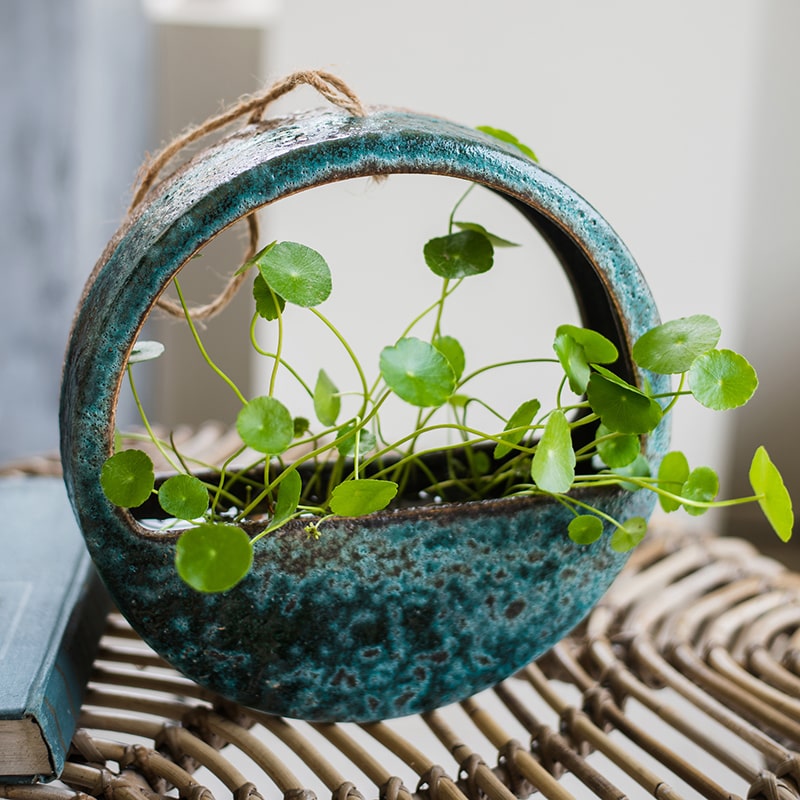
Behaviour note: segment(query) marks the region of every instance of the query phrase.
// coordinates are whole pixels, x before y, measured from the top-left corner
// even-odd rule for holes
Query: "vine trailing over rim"
[[[323,256],[300,242],[272,241],[240,269],[254,272],[253,291],[256,310],[249,330],[252,347],[271,364],[267,393],[249,400],[205,349],[176,277],[174,284],[188,327],[206,363],[233,391],[242,405],[235,424],[243,445],[220,468],[194,463],[195,473],[175,446],[156,437],[137,393],[133,366],[162,354],[162,345],[139,341],[128,359],[127,376],[148,437],[176,472],[157,488],[152,460],[140,449],[119,450],[106,460],[99,479],[109,501],[123,508],[137,508],[156,493],[168,527],[183,527],[176,549],[176,570],[189,585],[202,592],[221,592],[233,587],[248,573],[257,541],[294,519],[302,519],[309,536],[320,537],[330,516],[358,517],[386,509],[399,501],[416,503],[546,494],[570,509],[574,515],[565,535],[585,546],[601,539],[606,523],[612,527],[611,548],[625,552],[643,538],[647,523],[640,517],[618,520],[587,504],[574,489],[612,485],[655,492],[664,510],[700,514],[711,508],[757,501],[780,539],[789,540],[794,523],[791,500],[777,469],[762,446],[755,451],[749,474],[753,496],[718,501],[719,481],[711,467],[691,467],[682,452],[669,452],[658,466],[646,463],[641,442],[686,395],[713,411],[744,405],[757,388],[756,372],[742,355],[717,346],[721,335],[718,323],[704,314],[678,319],[649,330],[633,344],[633,361],[646,372],[678,376],[676,388],[658,395],[627,382],[612,369],[619,358],[615,344],[597,332],[565,323],[556,329],[552,356],[494,363],[469,372],[462,344],[444,329],[444,308],[465,280],[491,270],[496,249],[517,246],[474,223],[455,219],[473,184],[452,208],[446,234],[425,243],[424,263],[441,280],[439,292],[410,322],[397,340],[381,350],[376,376],[370,377],[348,340],[318,308],[332,292],[331,272]],[[283,312],[287,303],[306,309],[336,337],[354,367],[358,385],[346,391],[322,368],[313,383],[283,357],[283,343],[289,334]],[[515,409],[496,409],[469,391],[476,376],[513,365],[554,364],[562,374],[553,404],[545,408],[538,398],[527,398]],[[417,409],[415,423],[407,433],[391,441],[384,436],[380,413],[391,396]],[[276,396],[277,377],[284,370],[307,393],[316,420],[296,415]],[[275,351],[266,351],[255,336],[258,318],[275,326]],[[485,431],[473,426],[473,408],[485,408],[499,421],[495,430]],[[484,131],[513,144],[534,160],[534,153],[505,131],[484,127]],[[454,434],[452,443],[425,446],[426,435],[445,429]],[[243,467],[232,464],[254,450],[258,456]],[[260,529],[254,536],[240,524],[255,519]],[[443,468],[431,464],[436,452]],[[344,397],[353,405],[345,414]]]

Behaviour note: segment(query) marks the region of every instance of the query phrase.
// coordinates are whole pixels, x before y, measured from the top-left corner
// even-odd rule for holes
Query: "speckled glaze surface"
[[[160,654],[194,680],[237,701],[273,713],[314,720],[373,720],[415,713],[456,701],[503,679],[554,644],[589,612],[626,561],[603,543],[587,548],[573,545],[564,533],[570,516],[560,505],[540,499],[512,499],[387,513],[357,520],[331,519],[319,541],[308,541],[301,528],[288,526],[257,544],[254,570],[240,585],[222,595],[202,596],[184,585],[173,570],[175,535],[149,535],[128,514],[110,505],[100,490],[99,472],[111,449],[116,398],[128,353],[156,297],[187,259],[218,232],[252,210],[302,190],[353,177],[397,173],[440,174],[479,182],[503,194],[526,215],[555,251],[572,282],[585,322],[618,342],[626,364],[631,340],[659,321],[650,292],[626,248],[604,219],[572,189],[504,144],[475,131],[437,118],[383,108],[358,119],[339,112],[309,112],[276,125],[252,125],[199,155],[157,191],[111,241],[88,283],[75,320],[66,358],[61,401],[62,458],[68,491],[92,556],[122,613]],[[642,493],[602,491],[588,499],[619,518],[649,514],[653,501]],[[663,426],[645,444],[654,462],[666,451],[668,432]]]

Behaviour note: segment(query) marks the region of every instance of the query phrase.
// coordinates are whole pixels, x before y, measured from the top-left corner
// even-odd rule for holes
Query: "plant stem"
[[[203,358],[209,366],[232,390],[243,405],[247,404],[246,399],[232,380],[215,364],[206,351],[200,339],[199,335],[186,305],[179,281],[176,276],[173,280],[183,312],[194,340]]]
[[[179,467],[171,458],[159,438],[155,436],[144,409],[137,391],[130,364],[128,364],[126,369],[133,398],[138,412],[151,441],[175,472],[181,472]]]

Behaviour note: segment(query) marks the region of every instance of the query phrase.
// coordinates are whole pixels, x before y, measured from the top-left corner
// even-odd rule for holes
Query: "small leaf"
[[[590,514],[576,516],[571,522],[568,527],[568,533],[571,540],[580,545],[588,545],[598,540],[601,536],[603,532],[603,523],[598,517]]]
[[[162,355],[165,349],[164,345],[157,341],[138,340],[134,345],[128,358],[128,363],[132,364],[155,359]]]
[[[495,459],[500,459],[509,453],[524,437],[534,418],[541,408],[540,401],[533,399],[522,403],[513,413],[505,426],[501,441],[496,444],[493,455]]]
[[[557,328],[553,347],[565,373],[569,380],[571,390],[576,394],[583,394],[586,390],[590,374],[590,364],[606,364],[615,362],[618,357],[618,351],[615,345],[603,335],[593,330],[565,324]]]
[[[453,223],[461,230],[471,230],[483,234],[491,243],[495,247],[519,247],[520,245],[491,233],[483,226],[478,223],[459,221]]]
[[[663,415],[662,409],[657,402],[615,376],[611,375],[607,370],[602,370],[602,375],[598,372],[591,375],[587,389],[587,398],[592,409],[600,417],[603,424],[611,431],[629,434],[642,434],[652,431],[659,423]]]
[[[535,162],[539,161],[532,149],[519,141],[517,137],[505,130],[489,126],[477,126],[476,129],[502,141],[512,144],[519,149],[522,153]]]
[[[782,541],[787,542],[792,536],[794,521],[794,517],[791,498],[781,476],[780,472],[771,460],[764,446],[759,446],[754,455],[749,472],[749,479],[754,491],[758,496],[758,502],[769,523]]]
[[[206,523],[183,532],[177,544],[175,558],[176,568],[181,578],[191,587],[200,592],[213,593],[226,591],[234,586],[249,572],[253,558],[253,549],[249,538],[244,530],[234,525],[219,523]]]
[[[111,503],[122,508],[135,508],[145,502],[153,492],[155,480],[153,463],[147,454],[139,450],[131,449],[121,451],[110,457],[104,463],[101,470],[100,481],[104,494]]]
[[[601,424],[597,431],[597,448],[599,456],[606,465],[611,468],[621,468],[633,463],[640,453],[641,443],[638,435],[614,433]]]
[[[366,515],[384,509],[397,494],[398,485],[391,481],[372,479],[360,479],[347,481],[338,485],[331,494],[330,505],[331,510],[337,515],[349,517]]]
[[[634,548],[645,536],[647,527],[647,523],[645,519],[640,517],[633,517],[625,522],[621,527],[616,529],[611,540],[611,548],[617,552],[627,552]]]
[[[690,500],[702,502],[712,502],[717,496],[719,489],[719,480],[715,471],[709,467],[697,467],[691,471],[681,490],[681,496]],[[684,508],[689,515],[699,516],[705,513],[709,509],[684,504]]]
[[[566,333],[556,334],[553,347],[563,370],[568,379],[571,391],[577,395],[582,395],[586,390],[591,373],[591,369],[584,350],[574,338]]]
[[[331,273],[326,261],[318,252],[307,246],[293,242],[279,242],[266,252],[257,262],[260,273],[268,285],[286,301],[302,307],[312,307],[320,304],[330,295],[332,287]]]
[[[234,274],[234,277],[245,273],[254,266],[277,244],[277,240],[274,240],[259,251],[251,258],[239,267]]]
[[[717,321],[706,315],[695,315],[665,323],[648,331],[640,337],[634,345],[632,352],[635,361],[640,367],[662,374],[679,374],[687,371],[698,356],[716,347],[721,331]]]
[[[682,495],[684,485],[690,475],[690,468],[686,456],[681,451],[671,451],[664,456],[660,465],[658,473],[658,482],[660,487],[674,494]],[[665,512],[672,512],[680,508],[680,502],[667,497],[659,496],[660,505]]]
[[[463,394],[454,394],[449,397],[447,402],[454,408],[461,409],[465,408],[468,402],[472,399],[470,396]]]
[[[567,493],[574,482],[576,458],[572,445],[569,423],[561,410],[556,410],[548,416],[543,434],[537,445],[531,464],[531,476],[538,487],[544,491],[554,493]]]
[[[447,358],[432,345],[414,337],[407,337],[398,341],[396,345],[384,348],[380,355],[380,372],[387,385],[403,400],[417,407],[438,407],[446,402],[455,389],[456,381],[454,372]]]
[[[726,410],[744,405],[752,396],[758,385],[758,379],[755,370],[743,356],[731,350],[720,349],[707,352],[697,358],[689,370],[689,387],[696,400],[704,406],[713,410]]]
[[[300,416],[293,418],[293,430],[294,438],[301,437],[310,431],[310,422],[307,418]]]
[[[464,351],[458,340],[450,336],[439,336],[433,342],[434,347],[446,357],[452,368],[457,381],[459,380],[464,370],[466,363]]]
[[[162,508],[168,515],[183,520],[193,520],[203,516],[208,508],[209,502],[208,490],[204,484],[194,475],[180,474],[168,478],[160,487],[158,492],[159,502]]]
[[[340,428],[337,432],[337,439],[343,436],[345,437],[337,444],[337,449],[340,455],[347,457],[355,454],[356,438],[355,432],[356,428],[356,423],[351,421]],[[358,438],[359,452],[359,460],[366,454],[374,450],[377,444],[376,438],[372,432],[361,426]]]
[[[341,400],[338,389],[325,371],[321,369],[318,374],[313,396],[314,409],[318,419],[324,426],[329,427],[335,425],[341,408]]]
[[[465,230],[429,240],[424,247],[424,257],[427,265],[436,275],[448,279],[457,279],[487,272],[493,266],[493,247],[486,235],[470,230]]]
[[[583,349],[588,363],[605,364],[614,363],[618,358],[618,351],[616,346],[606,337],[594,330],[567,324],[563,324],[557,328],[556,335],[566,334],[572,337]]]
[[[302,490],[302,480],[296,469],[292,468],[285,472],[278,485],[277,495],[273,517],[272,524],[276,525],[283,522],[296,512],[299,503]]]
[[[237,430],[244,443],[259,452],[269,455],[278,455],[288,448],[294,437],[294,424],[290,413],[276,398],[263,396],[255,398],[242,408],[237,417]]]
[[[259,316],[268,321],[272,321],[278,318],[285,308],[285,300],[271,289],[260,273],[254,279],[253,290],[253,295],[256,305],[256,310]]]

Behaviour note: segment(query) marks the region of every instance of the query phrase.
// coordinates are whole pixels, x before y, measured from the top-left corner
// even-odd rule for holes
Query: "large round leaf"
[[[257,451],[269,455],[278,455],[288,448],[294,437],[294,422],[288,410],[281,402],[274,398],[264,396],[255,398],[242,408],[237,417],[237,431],[245,444]]]
[[[743,356],[731,350],[720,349],[707,352],[696,359],[689,371],[689,387],[696,400],[703,405],[713,410],[726,410],[744,405],[752,396],[758,385],[758,379],[755,370]]]
[[[213,593],[226,591],[236,585],[249,571],[253,560],[253,549],[248,535],[238,526],[220,523],[206,523],[183,532],[177,544],[175,558],[176,568],[181,578],[190,586],[200,592]]]
[[[486,235],[474,230],[463,230],[446,236],[432,239],[426,243],[423,253],[427,265],[436,275],[448,279],[458,279],[486,272],[493,266],[493,247]]]
[[[277,294],[288,302],[304,307],[313,307],[323,302],[330,295],[332,287],[331,273],[326,261],[318,252],[307,246],[293,242],[279,242],[265,252],[257,262],[260,273],[266,282]]]
[[[698,356],[716,347],[721,333],[719,324],[712,318],[706,315],[696,315],[664,323],[648,331],[640,337],[634,345],[632,353],[637,364],[643,368],[662,374],[679,374],[687,371]]]
[[[134,508],[145,502],[153,492],[155,480],[153,463],[147,454],[139,450],[132,449],[119,452],[107,459],[102,466],[100,480],[103,491],[110,502],[122,508]]]
[[[447,357],[431,344],[414,337],[408,337],[399,340],[396,345],[384,348],[380,355],[380,372],[387,385],[402,399],[415,406],[424,407],[438,407],[446,402],[455,389],[456,381],[454,371]]]

